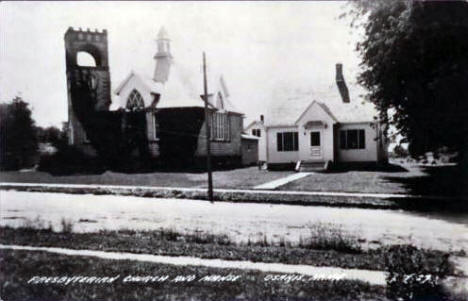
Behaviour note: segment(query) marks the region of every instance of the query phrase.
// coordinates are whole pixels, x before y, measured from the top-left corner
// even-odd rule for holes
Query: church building
[[[67,66],[67,74],[75,72],[88,74],[85,81],[95,104],[91,111],[106,111],[120,121],[120,131],[115,137],[129,137],[127,130],[132,129],[132,135],[143,135],[144,145],[143,150],[140,143],[132,143],[139,146],[129,151],[129,155],[136,156],[144,154],[158,164],[183,167],[203,164],[207,154],[205,128],[208,121],[210,125],[211,153],[215,164],[224,165],[239,165],[242,161],[242,135],[244,115],[233,106],[230,93],[222,76],[210,81],[208,98],[209,120],[205,121],[204,102],[202,95],[202,82],[193,85],[189,74],[177,64],[172,56],[169,37],[165,29],[161,28],[157,36],[157,51],[153,58],[155,65],[153,75],[131,71],[114,90],[115,100],[111,103],[108,92],[110,79],[107,56],[107,32],[103,36],[94,34],[88,39],[88,33],[69,29],[66,34],[66,47],[74,49],[67,51],[67,57],[73,57],[78,50],[85,51],[92,55],[98,63],[96,67],[79,67],[72,58]],[[84,101],[73,94],[70,87],[75,85],[73,76],[68,76],[69,86],[69,124],[71,136],[70,144],[84,146],[87,142],[88,132],[83,124],[88,124],[86,114],[78,114],[82,118],[75,118],[77,106],[72,104]],[[77,37],[81,35],[83,39],[78,47],[69,47],[75,39],[69,38],[72,34]],[[90,92],[105,88],[106,93]],[[76,139],[77,131],[81,134],[80,139]],[[90,132],[100,130],[95,126]],[[97,72],[103,72],[105,76],[100,76]]]

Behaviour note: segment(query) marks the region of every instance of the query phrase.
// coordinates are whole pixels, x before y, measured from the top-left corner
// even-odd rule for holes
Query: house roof
[[[345,104],[342,99],[336,84],[333,84],[328,87],[321,89],[298,92],[291,96],[277,94],[268,107],[268,111],[265,118],[265,126],[294,125],[304,112],[311,106],[314,101],[318,104],[336,121],[342,123],[349,123],[374,121],[374,117],[377,113],[374,105],[364,100],[360,95],[364,91],[359,86],[353,85],[349,86],[350,102]]]
[[[302,113],[297,119],[295,122],[296,125],[299,121],[314,104],[316,104],[322,108],[335,122],[338,122],[337,118],[334,116],[330,110],[324,103],[318,102],[315,100],[310,103],[310,104]]]
[[[264,128],[264,124],[260,121],[259,120],[255,120],[251,122],[245,127],[245,130],[247,130],[256,125],[258,125],[260,127]]]

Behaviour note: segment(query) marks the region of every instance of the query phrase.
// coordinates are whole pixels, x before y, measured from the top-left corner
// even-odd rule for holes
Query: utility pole
[[[203,52],[203,70],[204,92],[204,98],[205,118],[206,140],[206,154],[208,177],[208,198],[210,202],[213,202],[213,188],[212,179],[211,162],[210,131],[210,119],[208,107],[208,90],[207,86],[206,67],[206,59],[205,52]]]

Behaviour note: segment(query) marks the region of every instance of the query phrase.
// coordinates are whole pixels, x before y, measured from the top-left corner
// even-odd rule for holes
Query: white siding
[[[377,136],[377,128],[376,123],[369,122],[367,123],[350,123],[342,124],[338,127],[337,136],[338,160],[340,162],[378,162],[378,141],[376,140]],[[348,130],[351,129],[361,129],[365,130],[365,149],[341,149],[340,140],[340,130]]]
[[[297,122],[299,131],[299,159],[307,161],[319,161],[323,162],[330,161],[334,161],[334,145],[333,126],[335,122],[329,114],[323,110],[321,106],[316,103],[313,103]],[[316,157],[311,155],[310,136],[310,131],[319,131],[321,138],[321,157]],[[306,129],[304,126],[311,121],[318,121],[322,122],[323,126],[316,126]]]
[[[257,129],[261,130],[261,136],[259,137],[258,144],[258,160],[261,161],[266,161],[267,153],[266,137],[266,133],[264,125],[259,122],[252,123],[245,131],[248,135],[252,135],[252,129]]]
[[[299,159],[299,151],[277,151],[277,133],[286,132],[293,132],[298,130],[296,126],[290,127],[276,127],[267,129],[267,160],[268,163],[288,163],[297,162]],[[300,134],[299,136],[299,149],[300,147]]]

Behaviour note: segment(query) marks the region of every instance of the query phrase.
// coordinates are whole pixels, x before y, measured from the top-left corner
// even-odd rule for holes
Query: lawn
[[[322,172],[316,172],[304,178],[286,184],[276,189],[285,191],[289,190],[298,191],[327,191],[373,193],[387,193],[425,195],[456,196],[468,196],[468,170],[464,171],[456,166],[428,166],[424,167],[412,165],[392,165],[385,169],[363,170],[353,169]],[[9,171],[0,173],[0,182],[39,183],[88,184],[174,187],[207,188],[207,174],[202,172],[165,172],[161,171],[148,173],[121,173],[109,171],[99,174],[54,175],[44,172],[32,171],[28,172]],[[294,173],[294,171],[275,171],[259,170],[256,166],[236,169],[215,171],[213,175],[214,188],[251,189],[256,186],[285,177]]]
[[[109,171],[99,174],[65,175],[52,175],[46,172],[40,172],[36,171],[26,172],[11,171],[0,173],[0,182],[39,183],[81,184],[90,184],[144,186],[186,187],[207,187],[207,173],[185,172],[163,172],[141,173],[120,173]],[[271,181],[281,178],[293,173],[292,171],[271,172],[264,170],[260,170],[256,167],[243,168],[213,172],[213,183],[215,188],[230,188],[247,189]]]
[[[423,167],[412,165],[394,165],[389,170],[348,170],[324,172],[318,172],[306,177],[279,187],[280,190],[315,191],[360,192],[365,193],[394,193],[399,194],[404,193],[418,195],[462,196],[468,196],[468,174],[455,166],[445,166]]]

